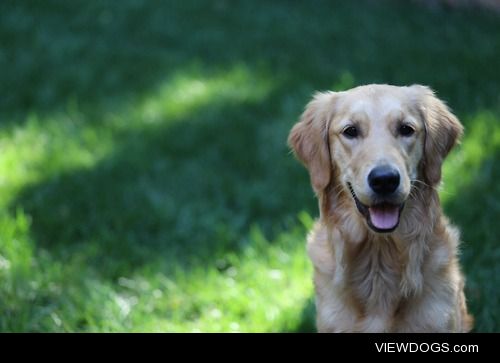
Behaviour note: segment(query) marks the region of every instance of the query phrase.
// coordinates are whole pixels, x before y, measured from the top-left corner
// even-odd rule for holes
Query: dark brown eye
[[[358,136],[358,129],[354,126],[347,126],[342,132],[342,134],[346,137],[350,139],[355,138]]]
[[[408,137],[414,134],[415,130],[411,126],[403,124],[399,128],[399,133],[401,136]]]

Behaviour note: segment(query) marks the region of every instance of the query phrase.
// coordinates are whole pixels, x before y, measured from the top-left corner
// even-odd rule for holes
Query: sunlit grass
[[[0,275],[4,281],[2,289],[2,309],[5,315],[0,321],[0,330],[49,331],[72,331],[76,330],[95,331],[178,331],[182,332],[253,331],[292,331],[304,325],[309,326],[310,312],[305,310],[312,292],[311,269],[304,253],[303,236],[311,224],[306,214],[301,218],[305,225],[298,226],[268,242],[258,227],[253,227],[245,237],[247,246],[244,250],[219,256],[212,265],[193,268],[187,273],[175,266],[175,261],[164,256],[163,260],[157,259],[128,275],[119,276],[115,282],[101,279],[92,268],[85,265],[86,255],[93,252],[79,251],[78,255],[70,256],[64,262],[53,258],[49,252],[42,250],[35,254],[29,234],[29,221],[21,212],[13,221],[0,220],[3,233]]]
[[[463,121],[466,123],[465,137],[463,141],[445,162],[443,172],[443,184],[441,192],[441,199],[446,204],[450,199],[460,198],[460,191],[468,186],[477,179],[485,162],[491,162],[487,159],[495,158],[496,153],[500,150],[500,119],[497,114],[490,111],[484,111],[470,116],[466,116]],[[491,174],[486,178],[492,178]],[[488,172],[492,173],[493,169]]]
[[[245,65],[237,65],[228,70],[208,77],[194,67],[184,72],[177,72],[171,79],[157,87],[154,92],[146,97],[136,108],[137,117],[148,123],[160,122],[166,119],[177,119],[194,113],[205,105],[225,105],[236,102],[236,103],[258,101],[263,99],[276,86],[270,78],[263,75],[252,73]]]
[[[85,125],[78,113],[71,112],[51,117],[39,117],[35,114],[28,116],[26,122],[19,126],[15,125],[0,131],[0,205],[5,207],[22,187],[44,180],[65,171],[91,167],[109,152],[113,145],[109,130],[99,127]]]
[[[193,269],[188,275],[182,274],[175,276],[175,282],[165,283],[171,289],[157,294],[156,308],[160,311],[167,310],[171,316],[170,320],[155,327],[155,319],[146,322],[144,329],[175,331],[272,331],[293,330],[302,324],[301,309],[306,307],[307,301],[312,291],[312,284],[309,276],[311,269],[305,256],[302,242],[303,238],[304,228],[297,228],[279,236],[273,241],[266,240],[255,226],[249,234],[250,244],[241,254],[228,254],[216,262],[217,268]]]

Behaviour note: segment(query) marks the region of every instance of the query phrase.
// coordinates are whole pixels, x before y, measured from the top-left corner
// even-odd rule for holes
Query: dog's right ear
[[[302,162],[309,171],[312,185],[316,194],[322,192],[328,185],[330,181],[332,167],[329,152],[327,132],[327,124],[329,119],[333,113],[333,106],[334,92],[328,92],[326,93],[317,93],[312,100],[307,106],[299,121],[292,129],[288,138],[288,144],[293,150],[298,159]]]

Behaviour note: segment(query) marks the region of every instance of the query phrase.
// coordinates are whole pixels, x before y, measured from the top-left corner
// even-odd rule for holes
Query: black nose
[[[372,169],[368,176],[368,183],[374,192],[381,195],[387,195],[395,192],[399,185],[400,181],[400,176],[397,170],[390,166],[385,165],[383,166],[379,166]]]

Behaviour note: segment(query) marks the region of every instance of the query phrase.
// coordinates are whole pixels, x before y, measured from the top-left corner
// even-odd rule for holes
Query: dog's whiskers
[[[411,184],[414,189],[419,191],[421,194],[422,190],[421,189],[417,183],[433,190],[441,194],[444,194],[449,196],[453,196],[455,194],[442,190],[441,190],[438,188],[430,185],[420,180],[416,179],[412,180],[411,179]]]

